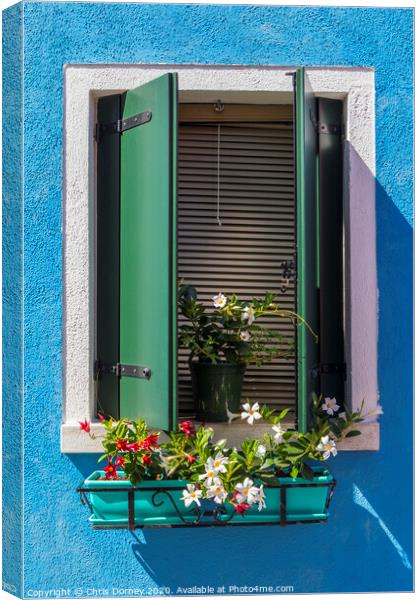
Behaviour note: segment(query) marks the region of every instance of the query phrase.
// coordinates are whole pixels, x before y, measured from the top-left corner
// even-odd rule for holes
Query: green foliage
[[[302,477],[309,480],[313,478],[313,472],[310,465],[311,461],[323,462],[336,454],[336,442],[344,438],[351,438],[361,433],[354,427],[364,420],[363,407],[354,412],[346,410],[336,415],[339,409],[330,410],[333,414],[329,415],[323,398],[314,394],[312,398],[311,411],[311,429],[305,433],[296,432],[292,427],[282,427],[283,422],[288,413],[287,409],[280,412],[256,405],[261,417],[272,426],[260,439],[245,439],[239,448],[227,448],[225,440],[214,441],[214,431],[209,427],[201,426],[196,430],[191,420],[180,423],[175,431],[167,432],[167,441],[158,444],[159,433],[150,432],[143,418],[136,421],[106,419],[102,421],[105,431],[102,442],[105,452],[99,460],[107,459],[109,465],[104,469],[107,478],[112,479],[120,476],[114,469],[122,471],[134,485],[145,479],[185,479],[196,484],[206,495],[211,482],[211,472],[219,460],[222,466],[218,467],[217,477],[227,494],[234,498],[236,486],[248,478],[265,484],[280,476]]]
[[[310,328],[303,319],[291,311],[281,309],[274,301],[276,296],[268,291],[262,299],[253,298],[251,302],[239,301],[237,295],[233,294],[228,298],[223,296],[219,306],[215,306],[214,310],[206,312],[205,306],[197,300],[197,293],[195,288],[189,285],[180,284],[178,288],[178,305],[181,313],[188,323],[179,326],[179,345],[190,349],[190,360],[195,359],[215,363],[224,362],[260,366],[280,357],[289,358],[294,357],[294,339],[287,337],[272,329],[256,323],[261,317],[276,316]]]
[[[105,469],[106,477],[111,478],[119,477],[114,473],[115,468],[121,469],[134,485],[145,479],[154,479],[161,472],[160,457],[157,451],[159,433],[150,433],[144,420],[130,421],[124,419],[117,421],[110,418],[102,421],[106,433],[102,441],[105,452],[98,462],[108,459],[108,465]],[[114,470],[109,470],[110,464]]]

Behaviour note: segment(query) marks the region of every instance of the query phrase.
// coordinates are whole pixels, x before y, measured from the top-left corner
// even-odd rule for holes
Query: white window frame
[[[90,439],[79,427],[78,422],[86,418],[92,422],[92,430],[97,433],[101,429],[94,416],[95,396],[93,369],[95,350],[95,179],[96,149],[93,136],[97,97],[122,92],[145,83],[167,72],[178,72],[180,102],[211,102],[220,98],[223,102],[290,103],[292,99],[292,67],[259,66],[139,65],[65,65],[64,70],[64,136],[63,147],[64,169],[63,194],[63,419],[61,435],[62,453],[101,452],[100,441]],[[345,123],[344,140],[345,286],[345,337],[347,370],[346,399],[353,408],[357,408],[363,399],[366,411],[375,409],[378,402],[377,360],[377,292],[375,202],[375,143],[374,70],[366,68],[329,67],[315,67],[306,69],[315,95],[343,100]],[[341,450],[379,450],[379,425],[375,416],[361,425],[362,435],[341,442]],[[263,424],[252,428],[241,423],[215,425],[216,434],[236,444],[245,435],[260,436],[267,426]]]

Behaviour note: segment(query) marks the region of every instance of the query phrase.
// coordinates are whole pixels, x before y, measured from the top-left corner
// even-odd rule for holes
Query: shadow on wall
[[[126,546],[128,563],[135,561],[140,572],[144,569],[158,585],[170,588],[171,593],[189,593],[185,588],[209,586],[217,593],[242,593],[248,591],[240,588],[259,586],[293,586],[293,592],[337,592],[410,591],[413,587],[412,562],[412,362],[412,285],[413,249],[412,230],[382,186],[376,181],[377,256],[379,295],[379,378],[380,402],[385,411],[381,419],[381,448],[379,452],[341,453],[329,464],[338,482],[329,522],[321,524],[261,527],[221,527],[198,529],[151,529],[117,532],[120,551]],[[84,477],[97,467],[97,457],[82,455],[70,457]],[[102,531],[96,531],[94,535],[100,552]],[[364,165],[366,181],[373,178]],[[88,520],[86,513],[80,507],[80,518]]]

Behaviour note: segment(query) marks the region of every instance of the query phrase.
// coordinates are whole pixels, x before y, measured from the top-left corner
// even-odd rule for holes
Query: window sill
[[[61,431],[61,449],[62,453],[70,454],[91,453],[103,453],[103,450],[100,438],[93,440],[84,432],[80,430],[79,424],[63,424]],[[271,428],[270,424],[264,423],[251,426],[243,422],[235,422],[231,424],[225,423],[220,423],[206,424],[213,428],[215,432],[215,440],[222,439],[227,439],[229,445],[240,445],[241,441],[246,438],[259,438],[266,432],[270,432]],[[339,451],[378,451],[380,446],[380,430],[378,422],[370,422],[357,425],[361,435],[344,440],[338,444]],[[95,435],[100,436],[103,434],[103,429],[99,422],[94,422],[91,429]]]

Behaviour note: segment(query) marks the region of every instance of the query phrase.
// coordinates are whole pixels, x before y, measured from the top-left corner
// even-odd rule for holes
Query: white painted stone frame
[[[94,384],[93,380],[95,304],[94,275],[95,237],[95,146],[93,135],[97,97],[133,88],[168,72],[178,72],[180,101],[214,101],[219,98],[227,102],[283,103],[292,101],[292,67],[278,67],[179,65],[65,65],[64,115],[63,254],[63,416],[61,447],[63,452],[100,452],[100,441],[93,441],[79,429],[78,421],[86,418],[94,422]],[[366,411],[376,408],[378,399],[377,374],[377,292],[375,228],[375,152],[374,73],[372,69],[360,68],[308,68],[309,79],[316,96],[344,99],[345,125],[344,189],[345,209],[345,291],[347,309],[346,322],[347,397],[355,409],[365,400]],[[342,443],[341,449],[374,450],[379,449],[379,427],[374,416],[370,422],[362,424],[363,434]],[[260,435],[266,425],[251,428],[238,423],[230,425],[219,424],[217,433],[235,443],[245,434]],[[99,424],[93,423],[93,431],[99,431]]]

